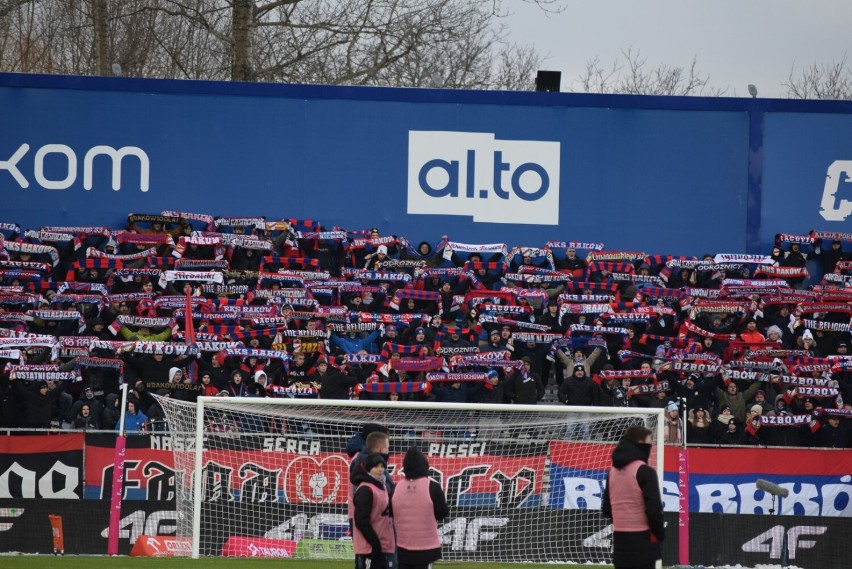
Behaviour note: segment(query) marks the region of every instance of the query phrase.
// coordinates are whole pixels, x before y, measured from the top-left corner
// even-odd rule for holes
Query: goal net
[[[451,515],[440,524],[444,559],[466,561],[607,563],[611,561],[610,524],[600,513],[605,479],[614,446],[629,425],[641,424],[652,430],[655,444],[651,459],[652,467],[662,463],[661,410],[543,406],[201,397],[196,404],[160,397],[174,438],[173,443],[177,482],[178,536],[192,539],[193,556],[261,556],[307,558],[352,558],[347,504],[350,457],[345,449],[366,423],[377,423],[389,429],[391,446],[388,468],[397,481],[404,454],[410,446],[418,446],[429,459],[432,478],[443,485]]]

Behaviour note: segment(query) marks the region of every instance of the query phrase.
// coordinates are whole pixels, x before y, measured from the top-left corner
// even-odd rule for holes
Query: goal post
[[[429,459],[431,477],[443,485],[451,515],[440,524],[444,560],[469,561],[611,563],[611,525],[600,513],[606,474],[610,466],[612,450],[628,426],[639,424],[651,429],[654,444],[650,462],[663,482],[663,409],[336,400],[200,397],[195,403],[160,397],[173,438],[177,502],[177,536],[192,538],[192,556],[258,556],[326,559],[351,557],[351,538],[346,504],[349,492],[347,444],[369,422],[388,428],[391,444],[388,466],[394,480],[401,480],[402,459],[410,446],[418,446]]]

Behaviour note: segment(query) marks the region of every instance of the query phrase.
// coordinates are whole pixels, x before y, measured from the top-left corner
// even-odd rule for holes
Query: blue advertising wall
[[[168,209],[227,216],[265,215],[268,219],[306,218],[355,230],[374,226],[417,242],[447,235],[454,241],[539,246],[552,239],[603,242],[609,248],[673,254],[768,251],[775,232],[852,231],[852,195],[844,168],[852,172],[852,108],[848,103],[539,93],[515,93],[192,82],[0,74],[0,220],[32,229],[47,225],[93,224],[121,227],[128,213],[156,213]],[[833,163],[837,189],[831,193],[824,182]]]

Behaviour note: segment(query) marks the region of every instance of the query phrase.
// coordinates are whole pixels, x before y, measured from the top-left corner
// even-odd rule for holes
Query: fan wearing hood
[[[175,399],[182,400],[192,400],[193,398],[191,392],[179,388],[180,384],[189,383],[190,381],[185,375],[183,370],[178,367],[171,367],[168,372],[168,384],[175,387],[170,389],[171,394]]]
[[[431,563],[441,559],[441,544],[437,523],[449,514],[446,498],[439,484],[429,478],[429,462],[421,451],[415,447],[410,447],[403,460],[403,472],[405,479],[398,484],[392,498],[392,507],[397,539],[397,552],[400,569],[427,569]]]
[[[644,427],[635,425],[628,428],[612,454],[612,467],[608,474],[603,500],[603,515],[613,520],[614,536],[613,562],[616,569],[651,569],[661,557],[661,543],[665,537],[663,510],[657,474],[647,463],[651,449],[651,431]]]

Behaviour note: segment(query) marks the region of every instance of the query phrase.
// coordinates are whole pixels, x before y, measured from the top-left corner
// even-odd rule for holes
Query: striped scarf
[[[598,291],[616,293],[618,292],[618,283],[596,283],[584,281],[570,281],[570,280],[565,283],[565,290],[571,292],[579,292],[588,290],[593,291]],[[615,295],[618,299],[618,294]]]
[[[68,358],[88,356],[90,352],[90,347],[93,341],[98,339],[94,336],[65,336],[60,338],[60,358]]]
[[[243,359],[254,357],[260,359],[278,359],[285,363],[292,361],[292,357],[286,352],[272,350],[245,348],[230,348],[221,352],[222,357],[226,358],[231,357],[237,357]]]
[[[548,355],[546,356],[549,361],[555,361],[556,357],[556,350],[568,349],[573,352],[578,349],[584,349],[588,347],[600,348],[606,350],[606,342],[600,338],[582,337],[565,337],[554,340],[551,345]]]
[[[630,387],[627,394],[628,398],[631,398],[635,396],[648,395],[656,394],[662,392],[670,390],[669,382],[665,380],[657,382],[655,377],[654,379],[654,383],[637,385]]]
[[[82,368],[101,368],[118,370],[119,378],[119,384],[124,383],[124,361],[120,359],[116,358],[84,357],[78,357],[75,362],[75,368],[78,372]]]
[[[626,379],[639,379],[646,384],[649,380],[654,383],[658,383],[657,381],[656,374],[652,371],[646,371],[636,369],[638,370],[603,370],[594,376],[598,382],[607,380],[613,378],[617,380]]]
[[[382,357],[389,359],[391,354],[400,354],[401,356],[420,357],[424,357],[427,355],[428,351],[425,346],[417,345],[409,345],[387,342],[382,345],[381,352]]]
[[[143,317],[139,316],[124,315],[120,315],[110,324],[109,329],[113,335],[117,335],[124,326],[155,328],[171,328],[173,333],[179,329],[177,323],[174,318]]]
[[[273,264],[281,267],[295,269],[315,269],[319,268],[319,260],[312,258],[304,258],[273,256],[265,256],[261,258],[260,270],[263,271],[265,265]]]
[[[444,365],[444,361],[443,357],[428,357],[423,359],[415,358],[406,358],[392,359],[389,361],[390,369],[409,372],[413,370],[414,372],[440,370]]]
[[[419,393],[428,394],[431,390],[431,385],[426,382],[393,382],[375,381],[356,385],[354,390],[356,394],[364,393],[383,394],[395,393],[404,394]]]
[[[7,363],[3,371],[9,374],[12,378],[22,381],[78,381],[79,375],[74,371],[60,371],[59,366],[54,364],[36,365],[22,365]]]
[[[671,363],[671,370],[680,374],[695,373],[716,374],[721,372],[722,366],[717,364],[701,363],[679,360]]]
[[[608,327],[602,326],[600,327],[576,324],[569,327],[569,335],[573,335],[576,333],[585,333],[597,335],[599,334],[608,335],[616,335],[627,336],[628,332],[626,328],[616,327]]]
[[[688,332],[704,337],[708,337],[714,339],[728,342],[737,340],[737,336],[734,334],[719,334],[708,331],[701,328],[687,319],[682,325]]]
[[[441,301],[441,293],[428,291],[412,289],[398,289],[394,294],[393,298],[389,301],[389,306],[395,310],[399,310],[400,301],[408,299],[413,299],[416,301],[435,302],[440,305]]]
[[[453,372],[449,373],[445,372],[428,373],[426,378],[429,383],[453,383],[476,382],[481,383],[487,381],[489,377],[487,373],[483,372]]]
[[[589,263],[587,269],[590,274],[605,271],[612,273],[618,273],[635,274],[635,268],[633,264],[629,262],[605,261],[596,261]]]
[[[76,321],[78,325],[78,331],[80,332],[85,329],[85,322],[81,314],[75,310],[76,311],[46,310],[29,310],[26,315],[33,319],[37,319],[55,321]]]

